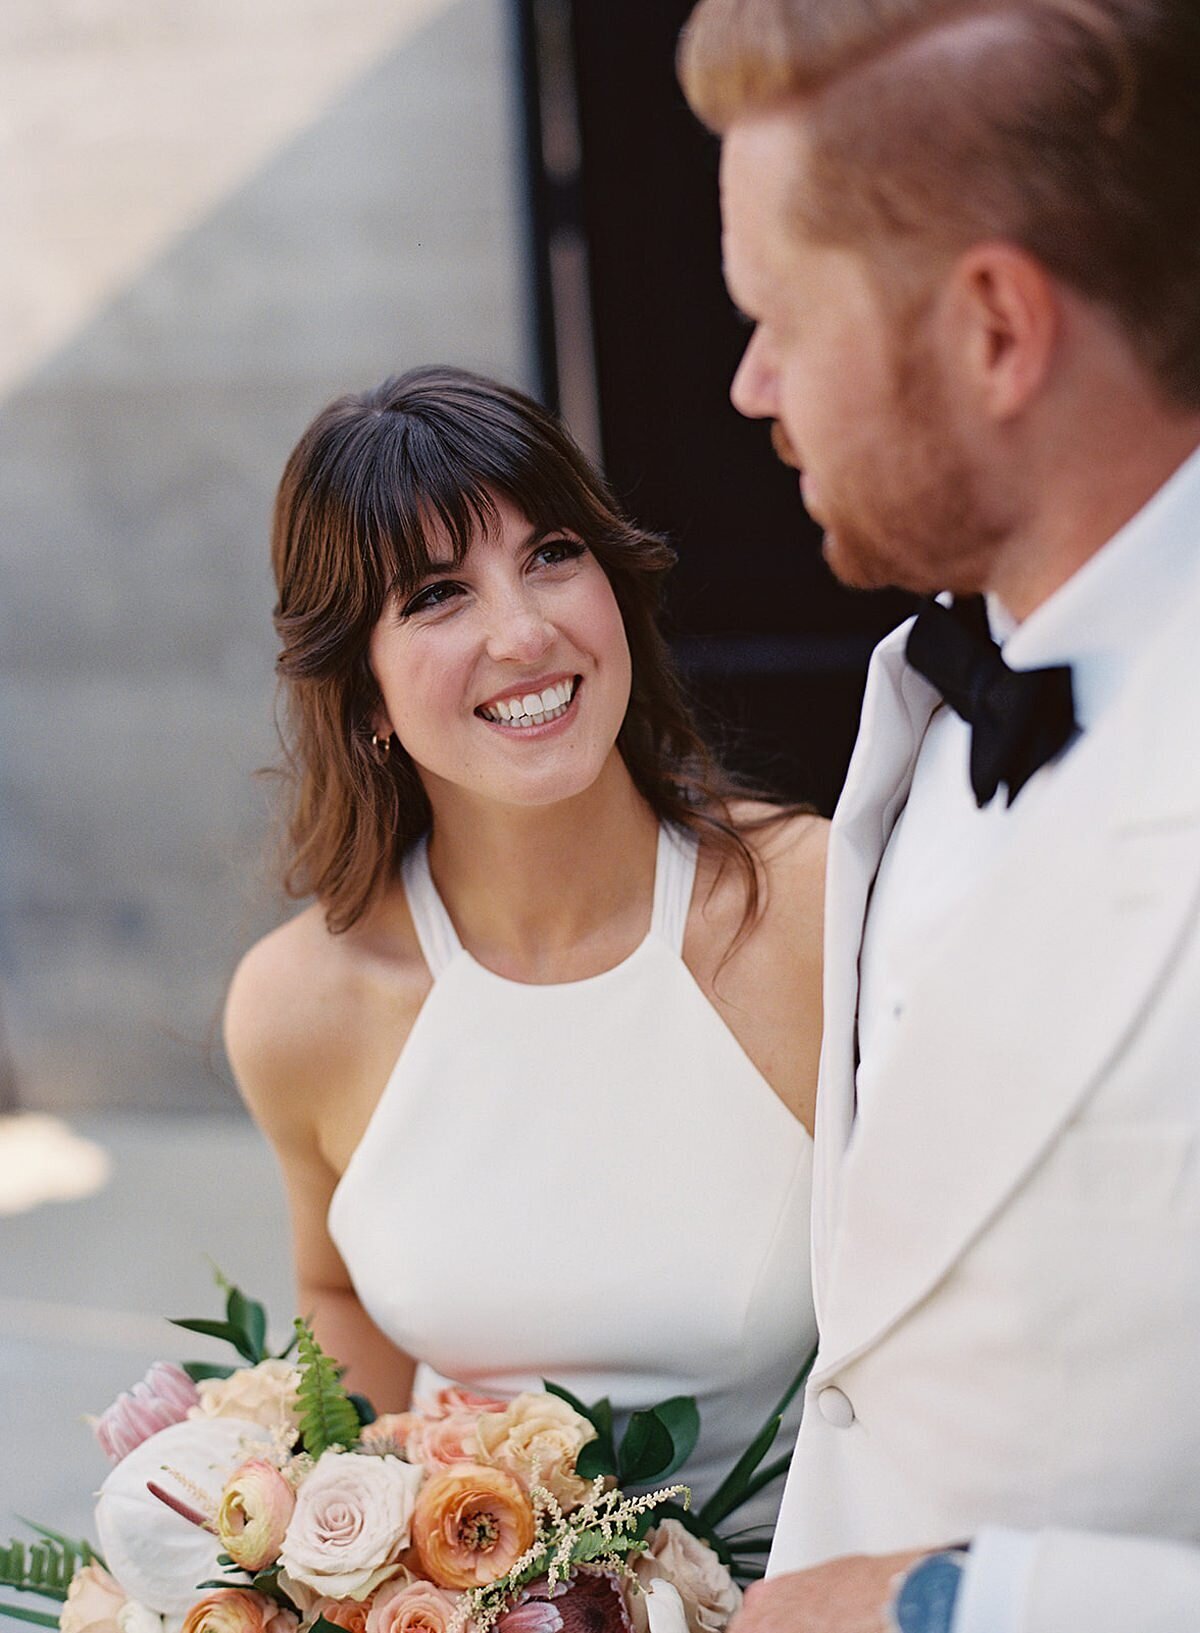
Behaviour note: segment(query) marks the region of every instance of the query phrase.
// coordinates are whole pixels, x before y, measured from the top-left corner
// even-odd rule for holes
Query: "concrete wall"
[[[514,158],[515,119],[504,0],[261,0],[197,0],[182,9],[140,0],[8,0],[0,26],[0,216],[17,226],[0,289],[9,342],[0,362],[0,1003],[22,1100],[28,1106],[198,1109],[229,1102],[216,1033],[222,993],[239,951],[283,911],[264,861],[270,792],[251,773],[273,756],[271,595],[266,560],[269,506],[283,458],[308,419],[330,396],[421,361],[454,360],[528,385]]]

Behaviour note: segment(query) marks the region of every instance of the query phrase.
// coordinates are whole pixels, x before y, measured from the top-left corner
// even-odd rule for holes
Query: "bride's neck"
[[[635,788],[621,757],[614,751],[597,781],[580,795],[551,806],[526,808],[485,806],[442,791],[431,791],[434,818],[429,853],[432,875],[464,944],[478,959],[497,971],[519,979],[576,979],[580,965],[615,960],[630,950],[648,926],[656,856],[657,818]]]

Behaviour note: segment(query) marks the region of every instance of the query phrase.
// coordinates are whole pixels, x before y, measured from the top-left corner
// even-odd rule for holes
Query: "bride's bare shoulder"
[[[828,821],[813,812],[783,809],[763,802],[743,800],[732,803],[728,816],[756,862],[758,878],[758,910],[752,936],[761,943],[784,939],[794,955],[819,950],[823,910]],[[698,900],[706,904],[703,914],[718,937],[741,925],[746,907],[746,875],[742,869],[731,865],[727,852],[710,843],[702,846]]]
[[[428,989],[428,976],[402,898],[345,933],[331,933],[320,905],[309,906],[256,942],[243,957],[231,982],[224,1013],[225,1048],[238,1085],[252,1112],[267,1126],[283,1115],[290,1123],[311,1109],[324,1088],[354,1076],[363,1057],[372,1054],[381,1031],[386,1031],[388,1044],[406,1034]]]

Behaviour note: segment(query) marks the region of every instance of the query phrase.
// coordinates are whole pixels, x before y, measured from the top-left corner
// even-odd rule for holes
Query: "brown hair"
[[[587,544],[611,582],[630,646],[633,690],[617,744],[638,790],[659,817],[706,835],[745,877],[747,905],[740,936],[758,913],[760,884],[752,853],[730,819],[729,801],[743,790],[718,767],[693,724],[657,620],[663,576],[676,558],[665,540],[630,523],[562,425],[534,401],[512,389],[459,369],[428,366],[386,381],[374,390],[340,398],[316,416],[288,460],[275,503],[271,556],[279,596],[274,618],[281,645],[277,666],[285,704],[284,740],[292,786],[284,885],[292,896],[317,895],[333,932],[354,926],[389,882],[404,851],[430,825],[430,806],[416,771],[400,745],[381,757],[372,746],[372,718],[380,696],[367,659],[368,640],[390,597],[408,593],[427,572],[429,532],[448,538],[459,563],[476,535],[496,523],[495,495],[509,500],[535,528],[568,528]]]
[[[737,117],[803,98],[812,159],[797,214],[811,233],[834,242],[881,245],[914,259],[954,253],[983,238],[1000,237],[1023,247],[1056,276],[1111,310],[1166,396],[1187,407],[1200,406],[1200,195],[1193,156],[1200,123],[1200,7],[1195,0],[700,0],[680,41],[679,74],[692,107],[713,129],[724,132]]]

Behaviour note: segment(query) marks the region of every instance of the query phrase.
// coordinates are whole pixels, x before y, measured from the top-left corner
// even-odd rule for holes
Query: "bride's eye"
[[[462,593],[462,586],[454,581],[440,580],[424,587],[413,595],[402,607],[400,617],[405,618],[426,611],[430,611],[443,606]]]
[[[535,563],[546,566],[555,566],[577,559],[586,553],[587,547],[580,541],[564,537],[546,541],[538,546],[532,558]]]

